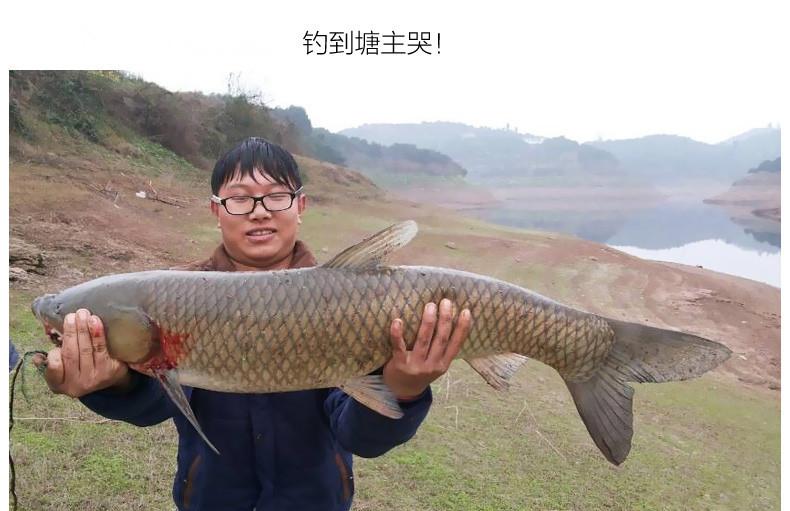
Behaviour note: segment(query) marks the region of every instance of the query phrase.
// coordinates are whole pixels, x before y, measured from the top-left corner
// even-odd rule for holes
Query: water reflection
[[[678,247],[692,242],[713,239],[720,239],[728,243],[743,248],[774,253],[780,250],[780,223],[756,218],[748,227],[736,224],[725,209],[719,206],[700,202],[666,201],[654,207],[638,209],[537,210],[519,208],[514,203],[498,208],[471,210],[474,215],[495,223],[523,228],[569,233],[585,239],[613,245],[626,245],[654,249]]]
[[[654,208],[630,212],[622,228],[613,236],[601,241],[613,245],[631,245],[644,248],[658,249],[678,247],[697,241],[718,239],[741,248],[772,253],[778,252],[780,247],[779,223],[768,221],[758,224],[766,231],[758,232],[735,223],[726,209],[716,205],[673,201],[668,201]],[[771,223],[775,224],[775,232],[770,232]]]
[[[583,238],[617,247],[641,257],[666,260],[705,267],[758,280],[779,286],[780,223],[723,207],[698,201],[669,200],[644,208],[618,208],[613,204],[608,208],[604,204],[577,210],[561,209],[534,209],[514,201],[506,201],[503,206],[470,211],[473,215],[495,223],[524,228],[568,233]]]
[[[780,288],[780,252],[773,253],[748,250],[718,239],[710,239],[687,244],[680,247],[654,250],[630,246],[614,246],[612,247],[640,258],[697,265],[707,269],[740,276],[772,285]]]

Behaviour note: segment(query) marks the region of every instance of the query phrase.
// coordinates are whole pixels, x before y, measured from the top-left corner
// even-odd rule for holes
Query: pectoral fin
[[[510,385],[509,380],[513,375],[529,358],[515,353],[501,353],[472,359],[466,359],[470,366],[484,378],[487,383],[497,390],[507,390]]]
[[[216,454],[220,454],[216,448],[207,438],[203,432],[179,383],[177,370],[173,369],[169,370],[157,369],[153,369],[153,373],[158,378],[167,394],[182,413],[193,426],[201,437]]]
[[[369,408],[383,415],[397,420],[403,416],[403,412],[398,404],[397,399],[384,382],[382,375],[369,375],[350,380],[339,387],[356,400]]]

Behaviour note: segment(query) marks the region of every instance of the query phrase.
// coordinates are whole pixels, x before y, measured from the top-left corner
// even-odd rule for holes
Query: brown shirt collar
[[[236,268],[226,250],[224,245],[220,244],[208,259],[194,262],[170,268],[176,270],[207,271],[236,271]],[[306,244],[300,240],[296,240],[289,269],[311,267],[316,265],[317,261]]]

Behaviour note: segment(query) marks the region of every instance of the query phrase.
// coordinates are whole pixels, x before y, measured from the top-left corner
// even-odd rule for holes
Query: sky
[[[623,2],[610,0],[516,3],[493,0],[481,3],[402,2],[305,2],[282,5],[230,1],[201,5],[142,0],[114,15],[104,3],[77,13],[73,3],[53,3],[41,19],[38,4],[13,6],[17,19],[35,19],[35,31],[22,24],[9,25],[10,39],[23,42],[24,54],[10,68],[62,67],[127,69],[171,90],[226,91],[228,74],[237,73],[244,88],[260,92],[269,106],[303,105],[314,125],[336,131],[366,123],[448,121],[501,128],[506,126],[540,136],[564,136],[580,141],[637,137],[657,133],[680,134],[713,144],[747,130],[780,122],[781,91],[786,89],[780,50],[785,10],[778,1],[709,2],[699,1]],[[433,40],[441,34],[441,53],[406,55],[308,55],[304,43],[305,32],[326,34],[332,31],[389,33],[430,32]],[[61,16],[71,19],[64,31]]]

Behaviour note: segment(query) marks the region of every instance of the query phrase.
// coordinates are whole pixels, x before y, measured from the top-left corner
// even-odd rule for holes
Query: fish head
[[[158,328],[139,306],[133,287],[118,285],[115,277],[104,277],[65,290],[57,294],[49,294],[38,297],[32,302],[32,312],[43,325],[46,335],[58,346],[62,344],[65,316],[80,309],[86,309],[100,318],[103,323],[107,349],[111,357],[129,363],[139,363],[152,357],[159,351]]]
[[[63,303],[56,294],[46,294],[35,299],[32,304],[32,312],[37,319],[42,322],[46,334],[54,344],[58,345],[62,344],[63,326],[65,315]]]
[[[31,308],[34,315],[44,326],[45,333],[53,343],[60,345],[63,337],[65,317],[71,313],[75,313],[79,308],[84,308],[101,317],[107,313],[107,299],[100,294],[97,286],[86,283],[65,290],[56,294],[47,294],[40,296],[33,301]]]

